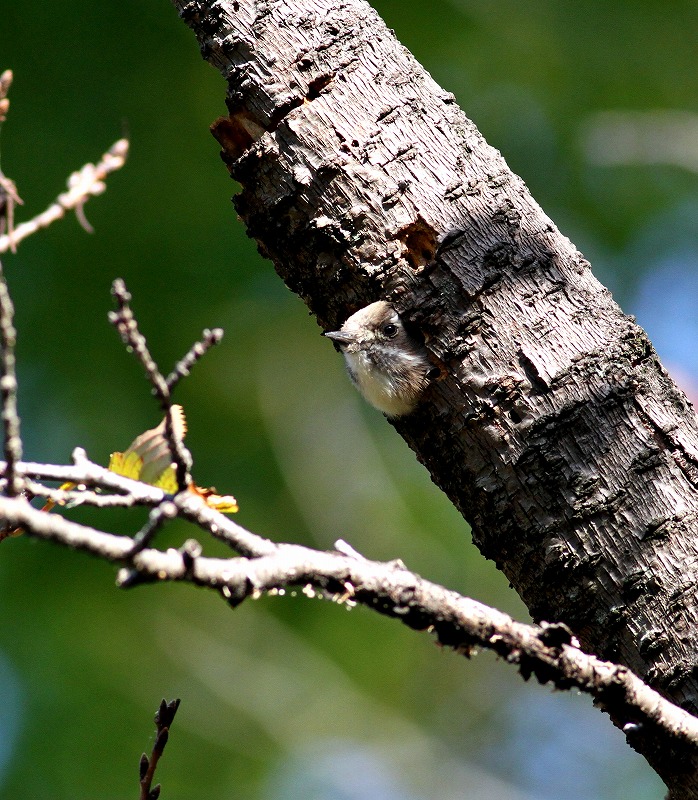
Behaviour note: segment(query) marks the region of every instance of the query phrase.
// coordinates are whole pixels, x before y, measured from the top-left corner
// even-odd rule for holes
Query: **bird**
[[[358,390],[369,403],[390,418],[402,417],[414,411],[435,369],[430,361],[426,348],[408,332],[395,309],[387,302],[382,300],[370,304],[351,315],[338,331],[328,331],[323,334],[337,343],[344,357],[349,376]]]

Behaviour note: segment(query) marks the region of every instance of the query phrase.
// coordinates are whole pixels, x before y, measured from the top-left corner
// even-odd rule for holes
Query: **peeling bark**
[[[536,619],[566,622],[589,651],[623,664],[692,714],[698,709],[696,567],[698,560],[698,425],[692,408],[661,365],[645,333],[624,314],[593,275],[586,260],[535,203],[524,184],[458,108],[452,95],[439,88],[363,0],[242,0],[238,2],[174,2],[198,36],[203,54],[228,80],[228,115],[213,126],[231,175],[243,186],[234,205],[260,247],[290,288],[303,297],[323,327],[335,330],[348,315],[371,301],[386,298],[421,331],[441,373],[415,413],[393,424],[468,521],[480,550],[503,570]],[[688,764],[662,762],[636,730],[630,743],[646,755],[678,797],[698,796],[698,781]]]

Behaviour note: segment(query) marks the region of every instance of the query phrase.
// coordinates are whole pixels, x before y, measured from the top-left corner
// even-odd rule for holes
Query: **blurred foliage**
[[[197,483],[234,492],[241,505],[238,521],[260,534],[325,548],[342,536],[370,558],[401,558],[419,573],[526,619],[526,612],[501,575],[472,548],[467,527],[379,414],[362,405],[346,380],[340,359],[237,222],[228,198],[234,191],[207,127],[224,109],[224,81],[200,59],[195,39],[167,3],[79,1],[58,5],[26,0],[2,8],[2,67],[15,70],[10,116],[2,131],[2,166],[26,200],[18,219],[39,213],[61,190],[69,173],[100,154],[125,131],[133,142],[129,163],[85,209],[96,233],[88,236],[71,217],[26,242],[5,262],[17,308],[22,414],[27,459],[66,462],[78,444],[100,463],[160,419],[139,369],[106,322],[111,280],[123,276],[134,297],[133,307],[163,369],[168,370],[206,326],[223,326],[227,335],[182,384],[176,396],[186,409]],[[152,717],[162,696],[183,698],[157,777],[167,798],[456,798],[652,798],[662,794],[656,777],[587,700],[524,685],[514,671],[485,654],[468,663],[388,620],[304,598],[263,599],[231,612],[214,595],[178,586],[145,587],[126,593],[115,590],[113,567],[22,536],[0,549],[0,798],[62,799],[136,797],[139,755],[153,742]],[[380,0],[374,5],[397,34],[502,152],[560,228],[578,244],[629,311],[653,267],[679,247],[683,272],[695,275],[695,173],[669,162],[604,165],[590,159],[584,136],[601,110],[697,109],[698,6],[688,2],[582,0],[574,4],[537,0]],[[128,534],[141,522],[130,514],[80,511],[79,518]],[[176,544],[194,532],[179,524],[160,536],[160,545]],[[219,543],[204,542],[207,553],[224,554]],[[651,295],[662,306],[661,288]]]

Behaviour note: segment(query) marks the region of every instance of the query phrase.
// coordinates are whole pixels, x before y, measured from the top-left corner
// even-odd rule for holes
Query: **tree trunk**
[[[696,567],[698,563],[698,427],[693,409],[663,369],[645,333],[621,312],[581,255],[536,205],[524,184],[458,108],[452,95],[439,88],[363,0],[241,0],[237,2],[174,2],[196,33],[205,58],[220,70],[229,83],[228,116],[213,127],[232,175],[243,186],[234,206],[289,288],[301,295],[325,328],[336,329],[352,311],[383,297],[420,329],[441,372],[415,413],[393,423],[469,523],[481,553],[497,562],[537,620],[566,621],[589,651],[624,664],[692,714],[698,709]],[[682,764],[661,765],[643,745],[641,731],[633,742],[680,796],[698,796],[696,776],[682,776]]]

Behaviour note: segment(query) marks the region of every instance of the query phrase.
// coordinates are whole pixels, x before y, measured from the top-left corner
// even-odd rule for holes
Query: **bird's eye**
[[[383,326],[382,331],[385,336],[389,338],[394,338],[398,333],[398,325],[391,323],[389,323]]]

